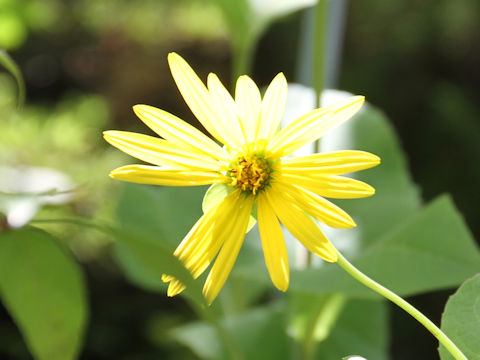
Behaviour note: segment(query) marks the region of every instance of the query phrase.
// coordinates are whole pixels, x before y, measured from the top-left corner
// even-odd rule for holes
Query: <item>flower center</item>
[[[255,195],[258,191],[263,189],[269,182],[272,170],[270,161],[256,155],[249,155],[238,158],[233,164],[227,175],[231,176],[231,181],[230,185],[239,187],[244,191],[248,191]]]

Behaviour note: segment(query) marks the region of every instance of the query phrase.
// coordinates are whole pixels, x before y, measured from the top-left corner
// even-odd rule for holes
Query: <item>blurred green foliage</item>
[[[150,103],[192,120],[169,77],[164,55],[171,50],[186,53],[197,63],[202,76],[212,70],[226,77],[253,68],[253,77],[266,83],[277,71],[285,71],[293,79],[294,42],[301,17],[292,13],[316,1],[135,0],[78,1],[45,0],[0,0],[0,47],[9,51],[24,73],[28,90],[27,104],[21,112],[16,109],[17,91],[14,79],[0,72],[0,166],[41,166],[64,172],[76,185],[69,204],[43,207],[37,219],[70,218],[66,223],[35,223],[40,229],[4,230],[4,220],[0,213],[0,296],[7,312],[0,313],[1,359],[31,359],[20,335],[36,359],[146,359],[217,359],[239,355],[249,359],[277,358],[285,359],[302,354],[304,345],[293,329],[312,335],[314,359],[335,359],[355,353],[374,359],[401,358],[388,348],[400,330],[393,328],[384,302],[346,276],[338,267],[326,265],[306,271],[293,271],[290,290],[285,296],[273,290],[265,268],[257,228],[249,232],[233,273],[213,307],[205,308],[200,294],[203,277],[194,282],[171,252],[201,214],[202,197],[207,188],[161,188],[115,183],[106,176],[111,169],[129,162],[128,157],[102,143],[102,129],[140,127],[129,108],[137,102]],[[478,249],[450,196],[437,196],[449,189],[475,232],[479,234],[474,195],[479,178],[479,135],[478,74],[480,3],[475,0],[441,0],[394,2],[372,0],[350,3],[343,66],[339,82],[342,87],[362,94],[385,110],[394,127],[382,112],[371,106],[346,127],[337,130],[349,136],[337,136],[336,147],[373,151],[381,156],[384,164],[358,176],[376,187],[378,193],[372,198],[338,203],[352,214],[359,226],[351,230],[328,233],[335,243],[365,272],[406,296],[457,286],[480,270]],[[467,281],[447,305],[443,326],[461,344],[478,349],[478,339],[464,335],[474,334],[479,324],[470,322],[471,312],[459,323],[458,312],[472,308],[478,276]],[[166,299],[159,275],[169,270],[190,286],[184,298]],[[325,299],[333,295],[342,299],[338,314],[326,324],[323,319]],[[113,231],[102,223],[120,228],[123,234]],[[422,197],[434,200],[423,206]],[[88,312],[90,322],[84,335]]]

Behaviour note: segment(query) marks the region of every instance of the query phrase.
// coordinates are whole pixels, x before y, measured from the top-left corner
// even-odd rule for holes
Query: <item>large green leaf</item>
[[[128,233],[155,240],[157,247],[151,251],[165,251],[172,255],[175,248],[202,214],[201,203],[206,187],[177,188],[173,187],[155,187],[136,184],[125,184],[116,209],[118,222]],[[132,282],[146,289],[154,291],[164,290],[165,286],[162,282],[157,272],[149,271],[144,265],[139,258],[133,255],[123,242],[117,242],[113,247],[116,258],[127,276]]]
[[[421,211],[412,215],[392,229],[376,243],[353,258],[353,263],[364,273],[403,296],[457,286],[465,279],[480,271],[480,253],[466,225],[448,196],[441,196]],[[324,293],[340,292],[352,297],[372,297],[376,294],[348,276],[337,264],[326,264],[319,268],[293,272],[289,288],[294,291]],[[242,268],[242,274],[259,280],[268,281],[265,273],[259,270],[260,265]]]
[[[146,280],[153,282],[158,289],[158,284],[163,274],[171,275],[180,281],[187,287],[182,293],[182,295],[201,318],[208,322],[216,332],[216,336],[222,344],[223,348],[228,348],[225,346],[228,336],[218,321],[215,313],[208,304],[202,293],[202,283],[194,279],[191,274],[184,266],[177,257],[173,255],[169,246],[155,238],[143,235],[133,234],[124,229],[114,230],[113,234],[118,241],[117,246],[120,250],[121,256],[127,256],[130,263],[134,268],[135,276],[142,276],[140,284]]]
[[[466,225],[448,196],[443,196],[430,204],[422,211],[410,217],[393,229],[370,248],[363,252],[354,259],[355,265],[365,273],[383,285],[389,287],[397,293],[403,296],[457,286],[465,279],[471,276],[480,270],[480,253]],[[306,291],[342,291],[354,296],[369,295],[373,293],[357,283],[343,272],[338,266],[328,266],[324,268],[293,274],[292,287]]]
[[[239,358],[252,360],[277,359],[290,359],[290,344],[285,329],[284,318],[282,309],[278,306],[271,306],[269,307],[257,308],[242,314],[228,317],[223,322],[223,324],[230,335],[232,340],[232,348],[235,353],[240,354]],[[171,333],[172,338],[190,348],[195,354],[204,359],[220,359],[231,358],[232,355],[227,356],[227,351],[223,345],[219,343],[218,336],[209,325],[202,323],[193,323],[174,329]]]
[[[462,351],[469,360],[480,360],[480,273],[464,282],[454,295],[448,301],[442,319],[442,329],[446,334]],[[439,349],[441,360],[454,359],[444,347],[440,345]]]
[[[125,228],[133,232],[157,238],[173,247],[179,244],[179,243],[202,214],[202,199],[207,189],[207,186],[191,187],[157,187],[145,185],[125,183],[117,207],[117,217],[120,224]]]
[[[0,234],[0,295],[5,306],[18,326],[30,350],[36,359],[43,360],[60,359],[65,360],[76,359],[83,341],[83,337],[87,316],[86,292],[83,275],[81,270],[72,258],[62,250],[48,234],[32,228],[27,228],[19,230],[10,231]]]
[[[131,279],[135,280],[138,276],[142,277],[141,281],[149,280],[154,286],[158,287],[163,274],[167,274],[173,276],[182,282],[188,288],[183,292],[196,308],[202,311],[205,311],[206,301],[202,294],[202,289],[200,283],[194,280],[190,273],[172,252],[170,248],[159,239],[132,233],[127,230],[120,230],[113,233],[117,240],[117,250],[116,255],[123,261],[129,261],[130,263],[126,269],[136,273]]]

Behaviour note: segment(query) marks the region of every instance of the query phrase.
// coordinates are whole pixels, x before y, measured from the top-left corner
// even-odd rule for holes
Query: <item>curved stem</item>
[[[391,301],[411,315],[436,337],[439,341],[449,352],[456,360],[468,360],[466,356],[461,351],[437,326],[418,310],[406,301],[388,289],[371,279],[356,268],[337,251],[338,257],[338,264],[354,278],[363,284],[381,295]]]
[[[17,106],[20,110],[22,108],[25,100],[25,84],[21,70],[15,62],[4,49],[0,48],[0,64],[8,70],[15,79],[17,83],[18,89],[18,97]]]

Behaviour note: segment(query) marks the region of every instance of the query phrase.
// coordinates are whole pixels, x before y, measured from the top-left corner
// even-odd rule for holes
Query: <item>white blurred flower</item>
[[[69,202],[72,197],[72,193],[68,193],[75,187],[73,181],[65,174],[49,168],[24,166],[12,167],[4,166],[0,168],[0,211],[6,215],[8,225],[14,228],[18,228],[27,224],[35,215],[42,206],[48,204],[54,205],[63,204]]]

